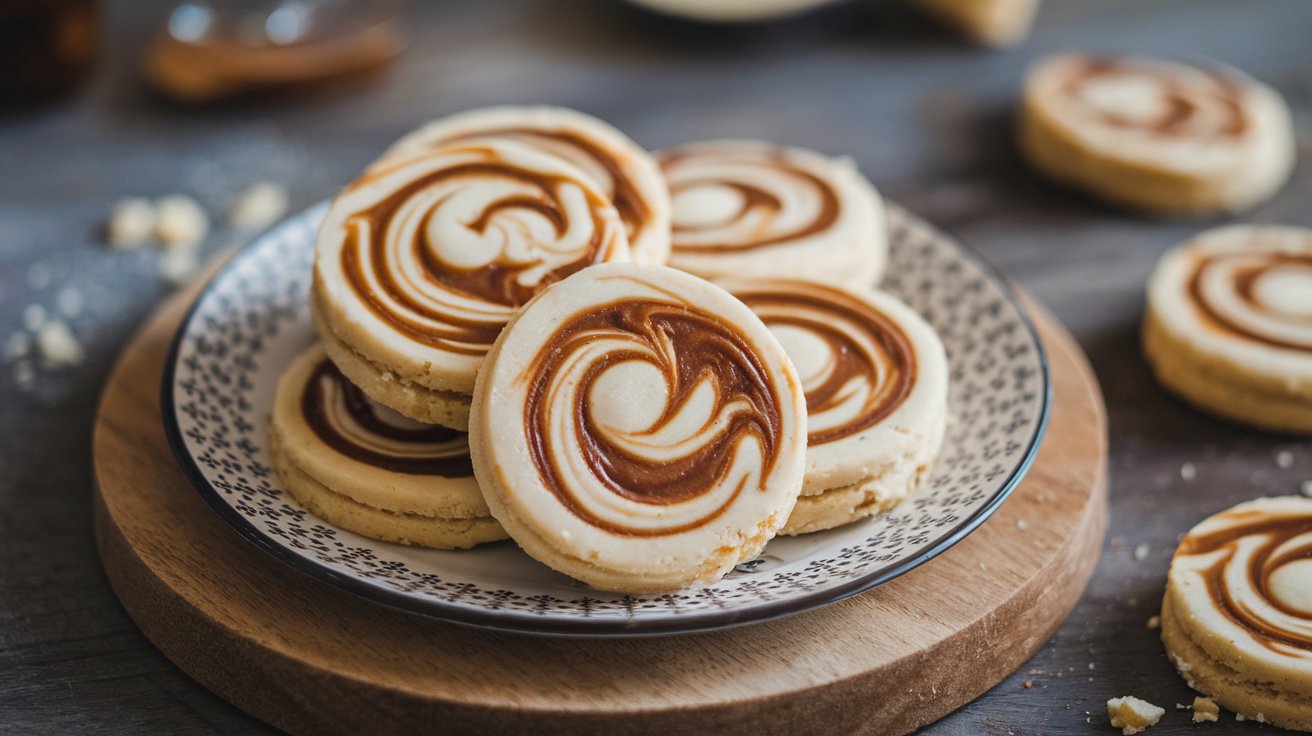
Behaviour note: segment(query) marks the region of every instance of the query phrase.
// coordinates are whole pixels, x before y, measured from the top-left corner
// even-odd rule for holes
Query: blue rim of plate
[[[1015,310],[1036,347],[1043,383],[1043,400],[1038,420],[1022,459],[999,490],[970,516],[915,556],[885,566],[837,586],[786,600],[732,610],[693,613],[651,621],[579,619],[546,619],[529,614],[458,607],[441,602],[416,598],[334,571],[275,542],[229,505],[204,477],[185,444],[177,419],[173,388],[179,351],[195,312],[221,278],[248,257],[267,234],[323,204],[318,203],[278,223],[248,242],[208,279],[192,301],[171,340],[162,375],[160,403],[165,433],[171,450],[185,478],[212,510],[249,542],[282,563],[308,577],[326,583],[357,596],[391,608],[447,622],[510,633],[585,638],[611,638],[682,635],[718,631],[804,613],[870,590],[929,562],[958,543],[985,522],[1013,492],[1030,470],[1048,429],[1053,393],[1048,353],[1029,314],[1022,305],[1009,278],[956,235],[902,208],[912,217],[931,226],[999,285],[1004,298]]]

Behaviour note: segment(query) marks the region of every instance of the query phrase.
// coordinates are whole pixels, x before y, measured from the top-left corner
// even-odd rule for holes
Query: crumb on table
[[[1131,736],[1142,732],[1157,723],[1165,713],[1164,709],[1133,696],[1116,697],[1107,701],[1107,711],[1110,722],[1113,727],[1122,729],[1123,736]]]

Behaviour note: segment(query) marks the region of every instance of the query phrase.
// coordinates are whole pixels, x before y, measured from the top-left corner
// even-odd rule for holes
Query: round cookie
[[[614,127],[597,118],[568,108],[544,106],[499,106],[468,111],[436,120],[403,137],[386,151],[373,168],[389,166],[410,157],[447,145],[487,139],[509,139],[562,158],[586,173],[612,201],[625,225],[633,261],[645,263],[666,263],[670,249],[670,209],[669,192],[659,166],[652,155]]]
[[[1160,383],[1196,406],[1222,417],[1271,430],[1304,433],[1312,432],[1312,231],[1289,227],[1260,227],[1236,225],[1208,231],[1164,255],[1150,281],[1143,339],[1145,354]]]
[[[273,465],[287,491],[311,512],[337,526],[374,539],[444,549],[464,548],[506,538],[505,532],[491,516],[472,471],[466,436],[447,428],[418,424],[373,403],[344,377],[318,345],[298,357],[279,380],[270,422],[270,442]]]
[[[785,523],[801,490],[805,461],[805,401],[798,377],[779,342],[746,306],[715,285],[668,267],[613,262],[589,268],[549,288],[527,305],[497,340],[477,381],[470,438],[473,464],[493,515],[530,556],[595,588],[628,593],[655,593],[718,579],[742,561],[754,557]]]
[[[583,172],[559,158],[510,141],[487,141],[443,148],[367,174],[333,200],[317,238],[311,307],[328,352],[345,375],[376,401],[416,420],[465,429],[466,403],[485,353],[514,313],[544,286],[595,263],[630,259],[626,237],[616,209]]]
[[[1185,535],[1172,561],[1162,611],[1162,636],[1171,659],[1190,686],[1246,718],[1297,730],[1312,731],[1312,499],[1297,497],[1263,498],[1241,504],[1207,519]]]
[[[814,152],[751,141],[723,140],[689,144],[658,155],[671,191],[673,236],[669,265],[713,280],[725,278],[798,278],[862,288],[875,284],[882,276],[887,260],[887,238],[882,198],[849,158],[828,158]]]
[[[851,290],[799,280],[729,281],[723,285],[753,310],[780,341],[801,377],[808,410],[807,468],[801,497],[781,534],[792,535],[833,528],[888,510],[908,495],[926,475],[941,446],[946,424],[948,375],[944,348],[934,329],[895,296],[873,289]]]
[[[1272,196],[1289,177],[1295,158],[1294,133],[1288,106],[1274,90],[1233,69],[1218,66],[1206,68],[1179,63],[1132,57],[1097,57],[1073,54],[1046,58],[1036,63],[1027,74],[1019,120],[1020,146],[1032,164],[1048,177],[1086,190],[1106,200],[1157,214],[1202,215],[1243,209]]]

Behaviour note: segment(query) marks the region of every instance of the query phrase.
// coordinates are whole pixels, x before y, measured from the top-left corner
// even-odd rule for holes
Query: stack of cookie
[[[711,581],[753,556],[776,534],[800,534],[839,526],[891,508],[921,482],[943,439],[947,396],[947,363],[936,333],[912,309],[874,287],[888,263],[882,200],[850,161],[756,142],[711,140],[654,156],[602,121],[567,109],[510,107],[469,112],[432,123],[400,140],[334,200],[318,236],[311,302],[321,342],[294,363],[279,385],[271,426],[276,467],[286,488],[313,512],[347,529],[381,540],[456,549],[510,536],[533,558],[600,589],[647,593]]]

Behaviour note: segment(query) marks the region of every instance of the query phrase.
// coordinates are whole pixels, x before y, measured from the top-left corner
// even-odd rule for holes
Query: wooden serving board
[[[100,554],[114,590],[147,637],[195,680],[257,717],[295,734],[498,733],[571,734],[892,734],[912,731],[975,699],[1021,665],[1048,639],[1078,599],[1097,562],[1105,523],[1106,419],[1099,388],[1082,353],[1062,326],[1039,308],[1032,309],[1050,358],[1055,400],[1046,438],[1030,473],[1000,510],[976,532],[938,558],[872,591],[809,613],[716,633],[628,640],[564,640],[499,633],[457,626],[371,604],[288,569],[237,536],[189,487],[167,447],[158,404],[162,367],[169,344],[195,288],[164,305],[127,347],[105,388],[95,428],[96,526]]]

